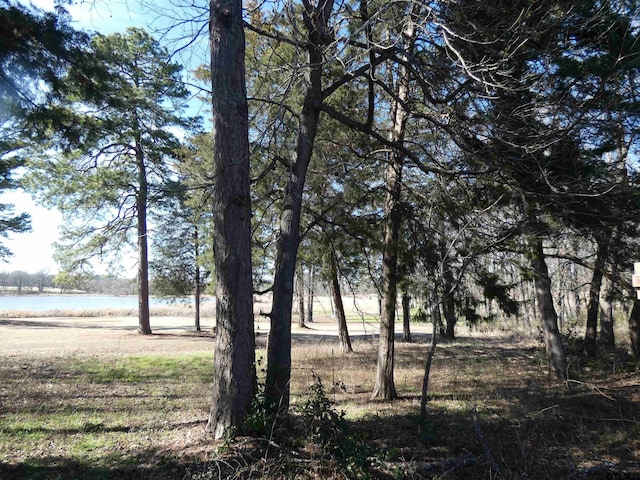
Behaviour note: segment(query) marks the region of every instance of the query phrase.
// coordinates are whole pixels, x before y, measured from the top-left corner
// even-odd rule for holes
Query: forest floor
[[[196,333],[189,317],[153,317],[151,337],[138,335],[135,317],[47,318],[0,318],[0,479],[213,479],[368,478],[391,479],[640,479],[640,366],[622,349],[601,353],[597,360],[586,361],[575,353],[574,338],[567,338],[572,380],[563,384],[548,378],[543,346],[538,337],[505,328],[472,333],[460,325],[458,340],[438,343],[431,374],[427,418],[419,419],[420,395],[430,325],[412,324],[414,343],[396,343],[395,384],[401,398],[392,402],[370,401],[377,356],[375,321],[366,315],[352,316],[349,326],[356,352],[344,355],[338,346],[335,325],[321,310],[307,329],[294,326],[291,414],[268,420],[257,407],[250,421],[263,433],[220,443],[206,435],[213,340],[210,321],[203,320],[203,332]],[[257,334],[259,375],[263,374],[264,343],[269,325],[258,315]]]

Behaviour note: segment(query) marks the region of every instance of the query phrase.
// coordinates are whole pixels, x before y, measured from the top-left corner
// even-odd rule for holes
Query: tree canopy
[[[146,290],[147,226],[147,211],[159,232],[156,246],[156,276],[175,291],[200,288],[191,271],[205,262],[215,277],[221,331],[216,341],[216,378],[233,378],[230,385],[216,386],[209,428],[218,436],[241,421],[256,390],[250,298],[253,288],[272,294],[265,386],[266,409],[273,413],[288,408],[291,372],[291,328],[296,270],[313,269],[328,286],[338,306],[343,284],[365,286],[380,296],[380,339],[374,398],[390,400],[396,396],[393,376],[396,308],[399,294],[432,316],[435,331],[454,339],[459,320],[490,321],[500,316],[540,321],[550,371],[565,381],[570,373],[561,333],[567,310],[578,319],[580,308],[586,307],[584,352],[595,355],[598,315],[603,343],[613,345],[613,302],[624,300],[629,284],[621,274],[638,255],[638,170],[640,102],[640,8],[637,1],[455,1],[429,2],[350,0],[341,2],[304,0],[262,3],[214,2],[209,5],[211,64],[200,69],[211,73],[212,133],[191,137],[194,124],[181,111],[188,96],[176,58],[144,31],[135,29],[122,34],[92,36],[90,45],[48,15],[26,17],[36,29],[24,39],[9,38],[0,65],[15,78],[41,79],[50,86],[41,94],[5,81],[3,95],[18,112],[4,124],[8,130],[32,122],[21,140],[38,148],[29,160],[28,187],[43,203],[61,208],[67,221],[59,258],[68,272],[137,242],[142,296]],[[74,60],[71,51],[32,47],[47,28],[85,54]],[[16,23],[27,13],[6,3],[6,17]],[[65,59],[59,70],[43,68],[49,55]],[[9,172],[22,157],[5,155]],[[194,17],[201,19],[206,7],[194,6]]]
[[[139,295],[141,299],[140,330],[150,334],[148,312],[148,237],[147,214],[161,204],[177,174],[175,166],[182,144],[179,137],[197,124],[183,115],[188,92],[182,81],[180,66],[171,62],[169,52],[143,30],[129,29],[125,34],[95,35],[90,46],[91,62],[71,66],[65,75],[66,85],[59,100],[39,113],[50,121],[39,123],[38,140],[28,164],[29,172],[24,183],[42,204],[57,208],[63,213],[64,227],[57,257],[64,271],[75,273],[91,267],[90,259],[117,261],[123,249],[135,244],[138,254]]]
[[[27,119],[35,110],[45,107],[49,99],[59,93],[64,72],[72,63],[81,61],[83,49],[88,40],[86,35],[70,27],[69,18],[63,8],[59,8],[54,12],[46,12],[9,1],[3,0],[0,4],[0,21],[3,26],[0,36],[0,191],[17,188],[16,171],[25,164],[22,150],[24,146],[23,138],[31,129],[31,121]],[[0,204],[0,236],[6,238],[9,233],[22,233],[30,230],[30,216],[26,213],[16,213],[13,204]],[[0,243],[0,259],[10,256],[11,252]]]

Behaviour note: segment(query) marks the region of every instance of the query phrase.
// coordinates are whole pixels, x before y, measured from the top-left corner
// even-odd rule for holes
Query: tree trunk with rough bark
[[[298,324],[299,328],[305,328],[305,298],[304,275],[304,268],[300,264],[298,273],[296,277],[296,293],[298,300],[298,311],[299,317]]]
[[[323,47],[330,37],[328,23],[333,7],[333,0],[328,0],[315,6],[307,4],[303,13],[305,26],[309,35],[307,46],[308,62],[308,77],[302,111],[299,117],[299,128],[296,146],[295,160],[290,169],[282,206],[274,278],[272,308],[270,315],[270,329],[267,346],[267,368],[265,384],[265,398],[271,410],[285,410],[289,407],[291,363],[291,314],[293,299],[293,283],[298,249],[300,221],[303,193],[307,170],[312,157],[314,141],[316,136],[321,106],[323,100],[322,91]]]
[[[403,341],[408,343],[412,342],[410,326],[410,320],[411,316],[410,311],[410,306],[411,298],[408,293],[404,292],[402,296],[403,320]]]
[[[149,294],[149,273],[148,250],[147,217],[148,184],[147,179],[146,168],[140,133],[136,132],[136,161],[138,176],[137,211],[137,236],[138,270],[137,274],[138,280],[138,314],[139,318],[138,333],[148,335],[152,334],[150,323]]]
[[[201,331],[200,317],[201,297],[202,293],[201,272],[199,264],[199,251],[200,247],[199,242],[200,241],[198,228],[196,226],[194,233],[195,257],[195,290],[194,295],[195,317],[195,329],[197,333]]]
[[[215,181],[213,194],[215,274],[216,278],[216,334],[214,350],[214,377],[211,408],[207,429],[218,439],[232,428],[241,428],[256,392],[255,346],[251,252],[251,212],[248,128],[248,110],[246,94],[244,56],[245,45],[242,15],[242,2],[238,0],[212,0],[210,6],[210,21],[211,67]]]
[[[609,238],[598,240],[598,245],[592,278],[589,291],[589,301],[587,311],[587,315],[585,339],[583,349],[584,355],[588,357],[595,357],[597,353],[596,337],[597,333],[599,304],[600,300],[600,295],[605,265],[608,254],[609,242]]]
[[[633,355],[636,359],[640,359],[640,300],[636,299],[634,301],[632,310],[628,321],[629,327],[629,331],[631,347]]]
[[[613,293],[614,285],[612,281],[608,280],[605,284],[606,293],[600,298],[600,344],[606,348],[610,349],[615,347],[614,323],[613,308]]]
[[[549,368],[549,371],[554,373],[556,377],[563,380],[567,380],[567,367],[566,358],[560,334],[558,328],[558,319],[553,302],[551,287],[551,282],[545,260],[542,239],[538,237],[530,237],[531,257],[531,263],[535,279],[536,296],[538,308],[545,344]]]
[[[200,320],[201,316],[200,312],[201,308],[201,286],[199,281],[196,281],[196,286],[194,294],[194,307],[195,311],[194,315],[195,323],[195,332],[201,332],[201,324]],[[199,268],[196,268],[196,275],[199,275]]]
[[[315,290],[314,291],[315,275],[315,267],[312,265],[309,270],[309,281],[307,291],[308,295],[308,299],[307,304],[308,305],[306,319],[308,323],[313,323],[313,313]]]
[[[455,339],[455,328],[457,321],[455,309],[454,286],[454,282],[453,273],[449,267],[445,265],[444,276],[444,288],[445,292],[442,304],[442,308],[446,323],[445,338],[450,339]]]
[[[420,410],[420,418],[426,421],[428,397],[428,389],[430,374],[433,358],[434,357],[437,343],[437,316],[434,311],[431,316],[432,318],[432,336],[429,349],[425,361],[421,393]],[[434,308],[439,309],[437,304]]]
[[[341,349],[343,353],[352,353],[353,351],[351,343],[342,299],[335,252],[332,251],[328,254],[329,258],[329,270],[331,295],[335,306],[335,310],[338,323],[339,339]]]
[[[405,160],[403,153],[396,150],[391,152],[386,171],[385,180],[387,190],[384,207],[385,219],[383,227],[383,248],[381,285],[382,295],[379,342],[375,382],[372,394],[372,399],[391,400],[398,398],[394,382],[395,318],[397,295],[398,274],[397,270],[400,226],[402,218],[402,211],[400,203],[402,190],[402,172]],[[398,69],[398,78],[396,90],[397,98],[392,105],[392,125],[389,138],[395,142],[403,142],[408,114],[405,107],[409,94],[410,71],[403,64]],[[412,44],[415,37],[415,29],[411,18],[407,15],[407,23],[404,30],[404,36],[408,41],[408,49],[412,49]]]
[[[383,239],[382,277],[381,283],[383,297],[382,302],[376,377],[372,398],[391,400],[397,398],[394,380],[395,318],[397,291],[397,283],[398,239],[401,220],[400,201],[404,157],[398,153],[392,153],[392,159],[387,169],[386,182],[388,191],[385,206],[385,220]]]

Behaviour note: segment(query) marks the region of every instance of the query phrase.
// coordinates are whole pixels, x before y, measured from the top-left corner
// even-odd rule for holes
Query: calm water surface
[[[37,312],[52,310],[84,310],[107,309],[126,309],[137,308],[138,302],[137,296],[81,295],[0,295],[0,311],[39,311]],[[151,297],[150,300],[151,305],[165,305],[168,303],[160,299]]]

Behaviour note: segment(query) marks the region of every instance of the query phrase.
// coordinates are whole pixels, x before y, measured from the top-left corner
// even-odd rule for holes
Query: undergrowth
[[[204,433],[210,400],[211,355],[199,353],[123,356],[8,356],[0,359],[0,479],[182,479],[186,480],[251,479],[277,480],[302,479],[506,479],[605,479],[640,480],[640,394],[637,363],[622,349],[600,352],[596,360],[584,360],[569,349],[573,377],[568,384],[548,378],[543,345],[530,338],[482,334],[439,343],[430,380],[427,416],[419,420],[421,370],[428,345],[418,342],[396,344],[396,385],[401,397],[393,402],[370,401],[377,345],[364,341],[354,342],[355,354],[336,355],[336,343],[293,346],[292,401],[288,414],[271,415],[260,389],[247,420],[248,429],[220,445]]]
[[[190,480],[205,480],[222,477],[221,472],[231,464],[235,465],[233,476],[243,478],[257,474],[256,478],[307,478],[318,469],[323,472],[324,478],[341,478],[369,480],[373,478],[367,467],[375,456],[374,449],[351,432],[345,412],[337,409],[329,397],[320,376],[315,371],[312,375],[313,382],[308,388],[305,401],[285,412],[270,408],[264,395],[264,385],[260,384],[242,431],[245,436],[238,436],[238,431],[231,432],[220,449],[221,459],[206,468],[190,472]],[[281,469],[287,475],[279,477]],[[333,387],[341,388],[339,383]]]

